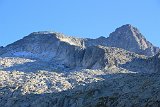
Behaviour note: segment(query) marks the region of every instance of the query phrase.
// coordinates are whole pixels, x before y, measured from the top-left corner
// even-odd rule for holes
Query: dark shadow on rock
[[[134,58],[133,60],[124,64],[119,65],[119,67],[121,67],[130,71],[140,73],[151,73],[156,72],[154,64],[154,62],[151,58],[149,59],[138,58]]]
[[[160,53],[156,54],[155,56],[147,58],[136,58],[129,62],[128,62],[125,64],[120,65],[120,67],[121,67],[128,70],[135,72],[151,73],[160,72]]]

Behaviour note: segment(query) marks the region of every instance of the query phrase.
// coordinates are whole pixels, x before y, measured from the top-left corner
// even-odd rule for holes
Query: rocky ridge
[[[85,42],[87,46],[97,45],[101,45],[111,47],[115,47],[124,49],[129,51],[134,52],[138,54],[149,56],[153,56],[159,52],[159,48],[154,46],[153,45],[153,44],[146,40],[146,39],[140,32],[137,28],[132,26],[133,25],[127,24],[125,25],[124,25],[118,28],[113,32],[109,35],[110,36],[106,38],[104,37],[100,37],[96,39],[87,39]]]
[[[24,51],[29,52],[31,53],[26,53],[30,55],[35,53],[36,54],[40,54],[44,56],[46,55],[49,57],[48,55],[50,54],[53,58],[55,55],[55,53],[59,47],[63,47],[63,45],[67,45],[64,47],[71,46],[69,47],[74,46],[77,48],[79,48],[83,49],[87,47],[94,46],[103,45],[101,46],[114,47],[121,48],[129,51],[148,56],[152,56],[159,52],[159,48],[154,46],[148,41],[145,38],[140,32],[138,29],[128,24],[127,24],[118,28],[113,32],[110,34],[108,38],[102,37],[96,38],[98,39],[81,38],[77,38],[69,36],[65,36],[64,34],[53,32],[46,32],[48,31],[42,32],[34,32],[20,40],[16,41],[16,42],[9,45],[3,48],[2,52],[0,54],[3,55],[8,55],[10,56],[15,54],[16,55],[19,53],[12,52],[14,48],[15,50],[13,51],[19,52]],[[53,53],[48,53],[48,50],[51,50],[52,52]],[[46,50],[47,52],[43,52]],[[22,54],[26,54],[24,53],[22,53]],[[21,44],[22,46],[19,45]]]
[[[160,56],[159,49],[146,40],[143,35],[136,28],[128,24],[114,30],[108,38],[100,37],[96,39],[80,38],[76,38],[53,32],[35,32],[5,47],[0,48],[0,106],[7,107],[79,107],[117,107],[122,106],[131,107],[135,106],[144,107],[160,106],[159,87]]]
[[[127,60],[126,62],[131,60],[136,57],[139,58],[140,56],[131,53],[133,52],[141,55],[152,56],[158,53],[159,48],[158,48],[154,46],[144,38],[144,36],[140,33],[138,29],[128,24],[127,25],[123,25],[122,27],[116,29],[115,32],[111,33],[109,37],[108,38],[102,37],[100,37],[96,39],[90,39],[76,38],[68,36],[65,36],[64,34],[52,32],[34,32],[20,40],[17,41],[1,49],[0,54],[1,57],[18,57],[32,59],[36,60],[40,66],[45,65],[42,67],[49,68],[44,64],[50,63],[50,68],[53,69],[57,69],[63,71],[67,70],[67,71],[71,70],[80,69],[102,69],[107,67],[111,65],[117,65],[122,64],[120,60]],[[36,63],[32,63],[33,65]],[[128,52],[125,51],[128,50]],[[116,53],[117,55],[114,54]],[[130,58],[125,58],[128,57]]]

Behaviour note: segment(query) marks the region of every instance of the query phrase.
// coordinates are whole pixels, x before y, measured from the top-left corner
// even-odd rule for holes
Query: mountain
[[[86,47],[85,48],[83,39],[79,39],[71,37],[67,37],[63,35],[58,33],[44,32],[37,32],[29,35],[20,40],[19,40],[14,43],[9,45],[2,49],[0,53],[2,58],[3,57],[15,57],[13,58],[6,58],[1,61],[1,65],[3,66],[4,70],[12,70],[25,71],[23,70],[30,71],[36,71],[40,69],[44,69],[49,71],[52,70],[56,69],[64,71],[68,70],[83,69],[103,69],[103,68],[125,63],[135,58],[142,57],[132,52],[127,51],[123,49],[112,47],[108,47],[97,45],[99,46],[90,46]],[[15,63],[18,59],[21,63],[17,64]],[[15,65],[16,64],[16,67],[12,66],[10,65]],[[29,66],[33,65],[32,66],[34,67],[27,67]],[[50,66],[46,65],[49,63]],[[16,57],[21,57],[17,59]],[[33,60],[28,60],[31,59]]]
[[[72,49],[73,46],[78,48],[81,49],[80,44],[81,46],[81,41],[75,42],[76,40],[76,38],[73,38],[67,37],[59,33],[45,32],[34,32],[20,40],[17,41],[11,44],[4,47],[0,54],[3,56],[19,56],[24,57],[39,58],[45,60],[49,60],[54,57],[56,56],[56,52],[61,54],[63,56],[63,53],[67,53],[68,51],[68,49]],[[61,52],[61,50],[63,50],[62,53]]]
[[[110,35],[107,39],[108,39],[108,44],[109,46],[122,48],[126,50],[134,52],[138,54],[144,54],[142,55],[152,56],[156,54],[159,50],[159,48],[154,46],[148,41],[145,38],[140,32],[137,28],[134,27],[129,24],[126,25],[124,25],[119,28],[117,28],[114,32],[113,31]]]
[[[159,91],[160,85],[159,78],[160,80],[160,55],[159,48],[154,46],[148,41],[144,37],[137,28],[136,28],[128,24],[118,28],[107,38],[102,36],[96,39],[82,38],[77,38],[65,35],[60,33],[43,31],[39,32],[34,32],[23,38],[5,47],[0,47],[0,107],[51,107],[122,107],[159,107],[160,103],[160,95]]]
[[[102,36],[96,39],[82,38],[78,38],[67,36],[63,35],[65,34],[50,32],[46,32],[48,31],[42,32],[34,32],[20,40],[17,41],[3,48],[4,51],[0,53],[1,54],[9,55],[9,56],[14,54],[15,55],[30,56],[34,57],[44,56],[51,57],[55,56],[55,52],[57,51],[58,47],[64,47],[61,45],[71,46],[75,46],[75,47],[80,49],[92,46],[96,46],[100,45],[110,47],[115,47],[124,49],[139,54],[148,56],[152,56],[159,52],[159,48],[154,46],[150,43],[150,42],[146,40],[144,36],[140,33],[138,29],[134,27],[129,24],[127,24],[118,28],[113,32],[110,34],[108,38],[102,37]],[[27,53],[27,52],[31,52],[32,53]]]
[[[111,66],[116,66],[124,64],[126,67],[125,63],[129,62],[134,59],[143,58],[141,55],[151,56],[157,53],[159,49],[146,40],[139,31],[138,29],[128,24],[127,25],[123,25],[122,27],[116,29],[115,32],[111,33],[109,37],[108,38],[102,37],[96,38],[98,39],[77,38],[69,36],[65,36],[64,34],[53,32],[34,32],[30,34],[22,39],[15,42],[6,46],[6,47],[1,48],[0,52],[0,56],[3,57],[18,57],[22,58],[20,62],[23,62],[14,67],[8,67],[10,66],[6,64],[2,64],[5,70],[10,70],[14,69],[19,70],[24,70],[31,71],[35,70],[36,71],[40,69],[47,68],[44,70],[50,70],[48,71],[55,69],[62,71],[74,70],[79,69],[102,69],[107,68]],[[36,60],[37,61],[30,63],[22,63],[27,61],[25,60],[28,59]],[[30,66],[30,64],[35,66],[32,68],[31,66],[31,69],[27,69],[26,66]],[[47,63],[50,63],[50,66],[47,65]],[[16,60],[12,58],[11,58],[10,60]],[[135,54],[133,53],[131,52],[135,52]],[[1,62],[4,63],[4,61]],[[14,62],[16,61],[11,61]]]
[[[140,32],[137,28],[132,26],[133,25],[127,24],[125,25],[124,25],[118,28],[113,32],[110,34],[108,38],[102,37],[100,37],[96,39],[88,39],[86,40],[86,44],[87,46],[96,45],[101,45],[111,47],[115,47],[124,49],[129,51],[134,52],[138,54],[149,56],[152,56],[156,54],[157,52],[158,54],[159,48],[154,46],[148,41],[146,39]]]

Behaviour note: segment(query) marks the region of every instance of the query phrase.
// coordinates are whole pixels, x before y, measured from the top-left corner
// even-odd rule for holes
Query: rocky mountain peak
[[[148,41],[146,39],[140,32],[137,28],[132,26],[133,25],[127,24],[125,25],[124,25],[118,28],[113,32],[111,33],[107,39],[108,39],[107,41],[109,46],[121,48],[125,49],[129,51],[135,52],[139,54],[144,54],[148,56],[151,56],[156,54],[158,49],[155,47]]]
[[[148,48],[150,46],[148,46],[149,44],[147,40],[146,42],[146,40],[143,36],[139,31],[138,29],[129,24],[125,24],[127,25],[124,25],[118,28],[112,33],[110,34],[109,39],[114,39],[112,38],[118,39],[117,41],[121,43],[119,44],[120,46],[123,45],[126,47],[124,48],[134,47],[133,46],[136,48],[142,49],[144,50]],[[131,50],[135,50],[132,48],[131,48]],[[124,45],[125,44],[127,45]]]
[[[126,24],[124,25],[123,25],[120,27],[116,29],[130,29],[134,27],[130,24]]]

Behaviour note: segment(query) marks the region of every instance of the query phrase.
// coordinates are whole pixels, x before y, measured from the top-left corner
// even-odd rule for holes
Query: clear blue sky
[[[27,35],[32,32],[37,31],[54,31],[61,32],[68,35],[79,37],[85,37],[96,38],[100,36],[104,36],[106,37],[116,28],[124,24],[128,23],[139,28],[143,35],[156,46],[160,46],[160,0],[0,0],[0,45],[6,45],[15,41]]]

